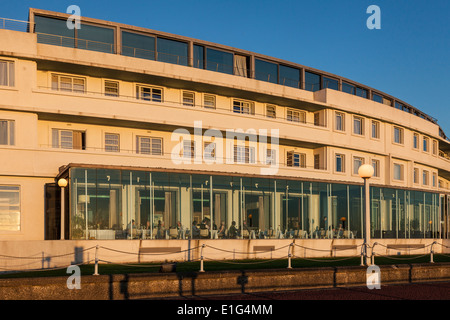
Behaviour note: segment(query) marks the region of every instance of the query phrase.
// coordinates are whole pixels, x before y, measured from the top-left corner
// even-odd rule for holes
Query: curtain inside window
[[[243,56],[235,55],[234,58],[234,74],[240,76],[247,77],[247,57]]]
[[[7,145],[8,143],[8,121],[0,121],[0,145]]]
[[[82,132],[76,131],[74,131],[73,134],[73,149],[82,149]]]
[[[0,85],[5,86],[9,85],[8,84],[8,74],[7,69],[8,65],[7,62],[4,62],[0,61]]]

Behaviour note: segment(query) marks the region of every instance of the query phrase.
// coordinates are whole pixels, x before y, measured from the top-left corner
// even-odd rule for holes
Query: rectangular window
[[[204,97],[204,108],[212,109],[216,109],[216,97],[213,95],[209,95],[205,94]]]
[[[20,198],[20,186],[14,186],[0,185],[0,231],[20,231],[20,218],[21,213]]]
[[[255,59],[255,79],[268,82],[274,83],[278,83],[278,65],[270,62],[257,59]]]
[[[229,74],[233,74],[233,54],[228,52],[221,51],[209,48],[206,48],[206,68],[207,70],[219,72]]]
[[[379,103],[383,103],[383,97],[381,95],[374,93],[372,95],[372,100]]]
[[[306,123],[306,114],[305,112],[291,109],[288,109],[287,112],[287,121],[302,123]]]
[[[291,152],[287,152],[287,166],[290,167],[297,167],[306,168],[306,154],[289,151]]]
[[[305,71],[305,90],[312,91],[312,92],[319,91],[321,88],[321,76],[317,74],[312,73],[307,71]]]
[[[429,139],[426,137],[424,137],[423,140],[423,151],[425,152],[429,152]]]
[[[215,160],[216,158],[216,143],[212,142],[205,142],[204,145],[204,159],[211,160]]]
[[[438,148],[438,145],[436,140],[433,140],[432,149],[432,153],[433,155],[437,155],[438,151],[437,152]]]
[[[157,37],[157,61],[187,66],[188,56],[188,43],[167,39]]]
[[[419,149],[419,135],[416,133],[414,133],[413,136],[413,148],[415,149]]]
[[[342,85],[342,91],[346,93],[354,95],[356,91],[356,87],[347,83],[343,82]]]
[[[153,155],[161,155],[163,154],[162,143],[163,139],[162,138],[158,138],[142,136],[137,136],[136,139],[136,153],[142,154]]]
[[[194,68],[204,69],[205,66],[204,65],[205,62],[204,57],[204,47],[199,45],[195,45],[193,47]]]
[[[6,86],[13,87],[15,84],[15,75],[14,62],[10,61],[8,61],[0,60],[0,86]]]
[[[186,106],[192,106],[192,108],[195,104],[195,96],[194,92],[183,91],[183,97],[182,95],[183,101],[183,105]]]
[[[432,178],[432,186],[435,187],[436,187],[437,176],[436,173],[433,173]]]
[[[356,95],[360,97],[362,97],[366,99],[368,98],[368,91],[365,89],[364,89],[357,87],[356,90]]]
[[[122,55],[134,57],[142,59],[155,60],[155,51],[156,41],[155,37],[141,34],[134,33],[130,32],[122,31],[122,35],[121,39],[122,43]]]
[[[266,152],[266,157],[265,161],[266,165],[276,165],[276,150],[274,149],[267,149]]]
[[[358,171],[360,166],[364,164],[364,158],[360,157],[353,157],[353,174],[354,174],[358,175]]]
[[[336,157],[336,172],[345,172],[345,155],[341,154],[336,154],[335,159]]]
[[[15,145],[15,121],[11,120],[0,120],[0,145]]]
[[[345,114],[341,112],[336,112],[335,115],[335,130],[340,131],[345,131]]]
[[[422,176],[423,180],[423,185],[429,185],[429,172],[425,170],[423,170],[423,178]]]
[[[319,112],[315,112],[314,115],[314,125],[317,126],[323,126],[323,125],[321,121],[321,113]]]
[[[118,97],[119,95],[119,82],[115,81],[105,81],[104,85],[105,95],[105,96],[109,96]]]
[[[279,65],[279,84],[286,86],[297,88],[300,88],[300,70],[295,68]]]
[[[320,166],[320,156],[319,154],[315,154],[314,157],[314,169],[321,169]]]
[[[404,178],[403,173],[403,165],[394,163],[393,170],[393,179],[396,180],[403,181]]]
[[[372,121],[372,138],[377,139],[381,138],[380,137],[380,122],[376,121]]]
[[[380,177],[380,161],[375,159],[372,159],[372,167],[374,168],[374,172],[373,176],[376,177]]]
[[[339,90],[339,82],[338,80],[326,77],[323,76],[322,79],[323,85],[322,83],[322,88],[327,88],[335,90]]]
[[[136,85],[136,98],[142,100],[158,102],[162,102],[163,99],[162,94],[163,94],[162,89],[153,87],[150,87],[138,85],[137,87]]]
[[[404,140],[404,138],[403,129],[398,127],[394,127],[394,143],[401,144],[403,144]]]
[[[120,150],[120,138],[119,134],[109,133],[105,133],[105,151],[110,152],[119,152]]]
[[[354,115],[353,124],[353,133],[358,135],[362,135],[364,134],[363,130],[364,124],[363,118],[355,116]]]
[[[254,110],[253,103],[251,102],[239,100],[233,100],[233,112],[237,113],[246,114],[254,114]]]
[[[194,158],[195,156],[195,141],[188,140],[184,140],[183,143],[183,157],[186,158]]]
[[[267,105],[266,108],[266,117],[271,118],[276,118],[276,106],[272,105]]]
[[[240,146],[234,146],[234,162],[237,163],[255,163],[255,149],[254,147]]]
[[[52,89],[55,90],[80,93],[85,93],[86,87],[84,78],[75,77],[63,75],[53,74],[52,77]]]
[[[419,170],[418,168],[414,168],[413,177],[413,181],[415,184],[419,184]]]
[[[73,149],[86,150],[85,139],[85,132],[79,131],[68,130],[60,129],[52,129],[52,147],[55,148],[69,149]]]
[[[81,28],[77,29],[75,33],[76,37],[76,48],[94,51],[109,53],[114,53],[114,29],[110,28],[106,28],[82,23]]]

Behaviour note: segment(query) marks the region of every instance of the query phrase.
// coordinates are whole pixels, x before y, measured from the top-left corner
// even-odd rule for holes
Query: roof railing
[[[17,20],[14,19],[0,18],[0,29],[4,29],[8,30],[24,32],[29,32],[31,23],[27,21]]]

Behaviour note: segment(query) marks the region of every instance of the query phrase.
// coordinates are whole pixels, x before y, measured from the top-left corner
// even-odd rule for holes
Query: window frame
[[[119,97],[120,94],[119,89],[120,86],[119,81],[111,80],[107,80],[105,79],[103,83],[104,95],[110,97]],[[109,86],[107,85],[108,83],[111,84],[115,84],[117,89],[115,93],[111,91],[108,92],[107,88],[113,88],[113,86]]]
[[[6,122],[6,134],[5,141],[6,139],[6,144],[2,144],[0,143],[1,146],[15,146],[16,140],[16,128],[15,130],[16,125],[15,120],[7,119],[0,119],[0,122]]]
[[[266,117],[268,118],[275,119],[277,118],[276,113],[276,106],[272,104],[267,104],[266,107]]]
[[[404,181],[404,164],[398,163],[393,163],[393,167],[392,168],[393,172],[392,175],[392,179],[395,181]],[[398,179],[396,176],[396,168],[399,168],[400,170],[400,176]]]
[[[393,143],[399,145],[404,145],[404,128],[402,128],[398,126],[393,126]],[[397,136],[396,135],[396,131],[400,132],[399,133],[398,137],[400,141],[398,143],[396,140]]]
[[[0,233],[4,234],[2,233],[18,232],[22,231],[22,186],[18,184],[0,184],[0,191],[1,193],[3,191],[2,188],[5,188],[4,191],[8,191],[7,190],[6,188],[17,188],[18,198],[18,205],[17,203],[18,211],[18,225],[16,230],[8,230],[1,227],[5,227],[1,225],[0,226]],[[13,189],[12,191],[17,191]]]
[[[374,120],[372,120],[371,123],[371,139],[373,139],[380,140],[381,136],[380,137],[381,129],[381,125],[380,121]],[[375,137],[374,135],[375,132]]]
[[[164,89],[160,87],[151,86],[143,84],[136,84],[136,99],[139,100],[154,102],[163,103],[164,101]],[[143,94],[142,89],[148,89],[150,90],[149,95],[150,98],[147,99]],[[158,99],[154,99],[155,95],[161,97]],[[159,95],[157,92],[155,92],[159,90],[160,91]]]
[[[5,67],[4,69],[6,72],[6,76],[5,74],[4,79],[6,79],[6,84],[0,84],[0,87],[8,87],[13,88],[15,87],[16,79],[15,65],[15,61],[9,60],[0,59],[0,63],[5,63]],[[0,78],[1,80],[2,76],[0,73]]]
[[[334,127],[335,131],[341,132],[345,132],[345,112],[335,111],[335,118],[334,116],[335,121],[335,125]],[[339,115],[341,118],[341,129],[338,128],[338,119]]]
[[[232,109],[233,113],[244,114],[254,115],[255,110],[254,109],[254,103],[251,101],[237,99],[233,99],[232,102]],[[248,112],[244,112],[246,111],[246,108],[248,108]]]
[[[353,156],[352,166],[353,166],[352,174],[354,175],[358,175],[358,171],[359,167],[365,164],[365,158],[360,156]],[[355,163],[356,160],[361,160],[361,161],[360,165],[356,168]]]
[[[104,134],[104,148],[105,152],[120,152],[120,134],[116,133],[106,132]],[[107,138],[107,135],[111,135],[117,136],[117,145],[107,143],[108,139]],[[108,149],[108,147],[112,147],[112,149]],[[114,150],[115,147],[117,147],[117,150]],[[113,140],[111,139],[109,139],[109,140]]]
[[[50,74],[51,80],[51,89],[56,91],[63,92],[80,93],[85,94],[87,91],[87,78],[74,75],[65,74],[59,73],[52,73]],[[67,87],[62,88],[61,83],[62,83],[61,78],[66,78],[71,80],[70,85],[70,89]],[[74,88],[75,84],[75,80],[81,80],[83,83],[83,88],[82,90],[76,89]],[[56,77],[57,81],[55,82],[54,79]],[[58,85],[55,87],[55,83]]]
[[[289,167],[306,168],[306,154],[304,153],[293,151],[287,151],[286,162],[286,166]],[[294,158],[297,156],[298,156],[298,160]],[[295,164],[298,163],[298,165]]]
[[[345,154],[337,153],[335,155],[335,172],[338,173],[344,173],[346,172],[345,163]],[[341,170],[338,170],[338,158],[342,159],[341,160]]]
[[[164,153],[163,142],[163,138],[159,137],[136,135],[136,152],[137,154],[150,155],[162,156]],[[141,143],[144,138],[149,140],[149,152],[142,152],[142,145]],[[153,145],[154,140],[159,140],[160,142],[160,154],[156,153],[154,147],[153,149],[154,143]]]
[[[216,109],[216,96],[214,95],[208,94],[204,94],[203,97],[203,107],[207,109]],[[209,100],[213,103],[207,103],[207,100]]]
[[[364,119],[363,117],[354,115],[353,118],[353,124],[352,133],[357,136],[364,136]],[[356,129],[355,125],[357,120],[361,121],[360,122],[360,133],[356,132],[355,129]]]
[[[195,92],[191,91],[184,91],[183,89],[182,94],[182,105],[184,106],[195,107]]]
[[[306,123],[306,113],[305,111],[289,108],[287,108],[286,113],[286,120],[290,122],[299,123]],[[297,118],[298,120],[298,121],[296,120]]]

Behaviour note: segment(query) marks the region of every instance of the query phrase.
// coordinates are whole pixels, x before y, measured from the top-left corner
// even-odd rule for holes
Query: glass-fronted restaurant
[[[247,239],[296,238],[314,239],[345,238],[363,238],[364,208],[364,190],[361,184],[343,184],[242,176],[198,174],[187,173],[98,168],[71,167],[69,171],[67,227],[66,232],[69,239],[194,239],[199,238],[222,239]],[[441,238],[440,224],[439,194],[427,192],[371,186],[370,190],[371,202],[371,238]]]

